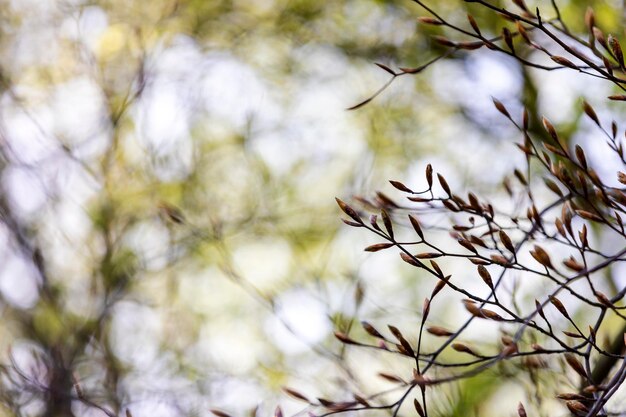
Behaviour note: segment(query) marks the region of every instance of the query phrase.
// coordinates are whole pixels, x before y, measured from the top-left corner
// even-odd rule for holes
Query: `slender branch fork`
[[[427,190],[415,191],[399,181],[391,181],[392,185],[407,197],[409,204],[399,203],[380,193],[373,199],[358,199],[367,206],[381,211],[367,218],[363,210],[337,199],[340,209],[349,217],[343,222],[378,236],[383,242],[368,246],[365,251],[398,250],[403,261],[436,279],[431,295],[425,300],[417,335],[408,336],[394,326],[389,326],[390,338],[365,321],[362,329],[377,342],[362,341],[363,336],[338,331],[335,336],[346,345],[411,359],[410,376],[381,373],[380,377],[395,385],[394,390],[365,395],[354,393],[354,398],[346,401],[312,400],[294,390],[288,392],[325,416],[360,410],[388,410],[396,417],[408,399],[412,398],[416,413],[422,417],[428,416],[427,391],[475,376],[507,361],[516,364],[521,373],[528,373],[536,384],[542,384],[535,377],[547,368],[562,367],[579,378],[579,383],[560,392],[554,386],[550,389],[574,415],[587,417],[612,414],[605,407],[626,377],[626,364],[623,351],[626,322],[623,301],[626,288],[617,288],[609,277],[609,294],[604,294],[606,276],[610,276],[612,266],[626,260],[626,235],[622,219],[626,212],[626,188],[609,186],[588,163],[582,147],[567,142],[547,118],[542,118],[543,132],[530,124],[527,109],[518,121],[499,100],[494,99],[494,107],[517,128],[522,139],[516,146],[527,156],[526,176],[518,168],[512,172],[517,184],[504,183],[506,190],[519,207],[526,206],[526,216],[499,211],[490,203],[470,192],[466,198],[454,193],[443,176],[437,173],[438,188],[431,165],[426,166]],[[419,21],[424,24],[442,27],[465,38],[459,41],[438,35],[434,41],[447,48],[446,52],[418,67],[393,69],[387,65],[376,64],[393,77],[371,97],[350,108],[354,110],[368,104],[400,76],[420,73],[443,58],[485,47],[514,58],[522,65],[548,71],[571,70],[610,82],[619,90],[626,91],[624,58],[619,41],[611,35],[606,36],[596,25],[592,9],[584,16],[589,39],[573,32],[564,21],[556,1],[551,1],[554,18],[544,20],[539,9],[531,12],[522,0],[513,1],[521,12],[515,12],[483,0],[470,1],[503,17],[515,29],[504,28],[501,35],[486,37],[473,16],[468,15],[469,28],[451,23],[421,0],[411,0],[430,14]],[[469,316],[456,330],[427,325],[432,304],[444,287],[460,295]],[[470,324],[478,319],[498,325],[502,335],[500,347],[491,354],[482,354],[465,341]],[[457,250],[436,243],[429,237],[428,214],[442,211],[457,219],[467,216],[470,224],[453,224],[448,230],[461,248]],[[545,295],[524,312],[517,304],[516,295],[506,290],[517,277],[544,281]],[[488,296],[480,296],[461,280],[446,274],[440,260],[468,261],[489,290]],[[609,127],[603,125],[591,105],[583,101],[583,111],[607,139],[605,143],[622,167],[626,168],[619,126],[613,121]],[[608,253],[591,240],[592,231],[595,236],[622,242]],[[399,239],[399,225],[407,222],[415,236],[407,241]],[[546,194],[536,191],[545,185],[556,197],[539,207]],[[546,55],[555,65],[538,64],[536,54]],[[617,336],[609,316],[624,322]],[[599,335],[615,337],[608,345],[600,341]],[[613,95],[610,100],[626,101],[626,95]],[[619,172],[617,180],[626,185],[626,174]],[[517,410],[520,417],[527,415],[521,402]],[[395,401],[382,400],[397,391]],[[585,314],[572,314],[566,304]],[[460,354],[469,355],[470,360],[457,360]],[[411,395],[419,387],[420,395]]]

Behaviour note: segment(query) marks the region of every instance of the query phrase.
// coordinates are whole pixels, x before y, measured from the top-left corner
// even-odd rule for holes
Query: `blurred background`
[[[212,407],[236,415],[267,415],[279,403],[289,416],[306,409],[279,391],[285,385],[312,396],[339,399],[348,389],[371,393],[388,385],[371,377],[389,365],[373,353],[345,350],[332,334],[364,319],[382,325],[393,322],[415,332],[423,300],[434,284],[402,262],[396,253],[364,254],[363,247],[376,242],[370,234],[343,226],[334,198],[373,197],[377,190],[394,199],[402,198],[387,182],[393,178],[415,189],[424,188],[424,168],[430,162],[457,190],[471,189],[498,200],[503,176],[525,161],[515,149],[516,132],[492,106],[492,97],[501,100],[518,119],[524,104],[536,115],[544,114],[580,142],[590,141],[591,124],[582,120],[579,97],[590,92],[588,100],[603,116],[610,85],[565,70],[539,74],[487,49],[453,55],[416,76],[401,76],[377,99],[357,111],[345,111],[376,91],[390,76],[374,64],[416,67],[444,52],[430,37],[442,29],[417,24],[417,17],[427,14],[411,1],[361,0],[88,0],[0,0],[0,344],[0,416],[100,416],[104,408],[120,416],[128,407],[134,416],[208,416]],[[478,377],[448,395],[439,415],[498,415],[506,382]],[[573,31],[584,31],[584,9],[593,2],[599,27],[622,36],[620,1],[594,2],[571,0],[558,2]],[[471,10],[486,32],[500,33],[501,20],[462,1],[431,2],[444,17],[467,27],[466,13]],[[459,310],[443,303],[431,312],[437,324],[455,324]],[[602,161],[604,149],[587,148],[591,162]],[[89,401],[77,401],[76,382]],[[446,219],[434,219],[432,225],[448,225]],[[546,17],[554,12],[544,3]]]

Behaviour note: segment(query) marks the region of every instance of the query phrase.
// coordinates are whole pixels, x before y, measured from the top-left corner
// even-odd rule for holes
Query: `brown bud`
[[[358,213],[347,204],[338,198],[336,198],[336,201],[342,211],[356,222],[360,224],[364,224],[361,218],[359,217]]]
[[[560,56],[553,55],[551,58],[552,60],[560,65],[571,68],[572,69],[576,69],[577,71],[578,67],[573,62],[564,57]]]
[[[162,202],[157,206],[165,218],[170,221],[177,224],[184,224],[186,220],[184,215],[181,210],[177,207],[168,203]]]
[[[444,337],[450,336],[454,334],[455,333],[451,332],[444,328],[436,326],[431,326],[426,329],[428,333],[429,333],[435,336]]]
[[[536,260],[541,264],[548,268],[554,269],[551,262],[550,258],[548,254],[544,249],[537,245],[534,245],[534,250],[531,250],[530,253],[533,257]]]
[[[425,417],[425,415],[424,411],[422,407],[416,398],[415,398],[413,403],[416,411],[420,417]]]
[[[413,191],[402,183],[398,181],[390,180],[390,184],[395,188],[401,191],[409,193],[413,193]]]
[[[613,304],[610,300],[605,294],[599,291],[596,291],[595,294],[596,298],[604,305],[610,308],[614,307],[613,306]]]
[[[622,50],[619,41],[615,37],[610,34],[608,36],[607,42],[620,67],[624,69],[624,58]]]
[[[484,248],[488,248],[488,247],[484,240],[480,238],[473,235],[470,235],[469,238],[472,243],[476,245],[480,246]]]
[[[574,393],[561,393],[556,396],[556,398],[563,400],[575,400],[584,401],[588,400],[588,398],[582,395]]]
[[[485,309],[480,309],[480,313],[483,317],[496,321],[502,321],[503,319],[500,315],[495,312],[491,310]]]
[[[414,368],[413,380],[418,386],[423,387],[429,385],[433,383],[429,378],[423,375],[420,375]]]
[[[515,248],[510,238],[503,230],[499,230],[499,236],[501,241],[505,247],[505,248],[511,252],[515,252]]]
[[[563,225],[563,223],[561,219],[560,218],[556,218],[555,221],[555,225],[558,231],[563,237],[567,237],[566,231]]]
[[[346,334],[336,331],[335,333],[334,331],[334,336],[340,341],[345,344],[358,344],[358,343],[347,336]]]
[[[523,361],[523,365],[527,368],[536,369],[547,368],[548,364],[543,358],[535,356],[525,356],[522,361]]]
[[[305,402],[310,402],[308,398],[299,392],[290,388],[286,387],[283,387],[282,390],[289,395],[294,398]]]
[[[526,179],[522,173],[517,169],[515,169],[514,172],[515,177],[516,177],[521,184],[526,186],[528,183]]]
[[[490,274],[488,270],[482,265],[478,265],[477,269],[480,276],[487,285],[489,288],[493,289],[493,282]]]
[[[416,254],[415,257],[419,259],[428,259],[437,258],[443,256],[441,253],[430,252],[426,252],[424,253]]]
[[[219,410],[215,409],[210,409],[209,411],[213,414],[218,417],[231,417],[231,415]]]
[[[514,344],[515,342],[513,338],[507,335],[503,335],[501,338],[501,340],[502,344],[506,346],[509,345]]]
[[[376,200],[379,204],[379,205],[383,207],[387,207],[398,208],[398,204],[389,197],[383,193],[381,192],[376,192]]]
[[[422,267],[422,264],[417,260],[414,257],[410,256],[403,252],[402,253],[401,251],[400,256],[402,259],[402,260],[411,265],[417,267]]]
[[[511,263],[506,258],[500,255],[495,254],[491,254],[493,255],[490,255],[490,260],[491,258],[492,262],[502,266],[507,266]]]
[[[422,311],[423,320],[426,320],[430,312],[430,300],[427,298],[425,298]]]
[[[418,220],[414,216],[410,215],[409,214],[409,219],[412,226],[415,231],[421,239],[424,239],[424,235]]]
[[[563,192],[561,190],[555,182],[545,177],[544,182],[548,188],[556,194],[561,197],[563,196]]]
[[[467,311],[471,314],[476,317],[482,317],[481,310],[472,300],[463,300],[463,303]]]
[[[530,14],[530,12],[527,6],[524,1],[525,0],[513,0],[513,3],[517,6],[523,11]]]
[[[376,330],[371,324],[365,321],[362,321],[361,324],[365,331],[371,335],[378,338],[383,339],[385,339],[383,335]]]
[[[406,382],[401,378],[395,375],[390,374],[380,372],[382,373],[378,373],[378,376],[391,382],[397,383],[401,383],[406,385]]]
[[[375,63],[375,65],[387,72],[395,77],[397,74],[389,67],[388,66],[381,63]]]
[[[558,142],[558,135],[555,128],[554,127],[551,123],[546,117],[542,117],[542,122],[545,129],[554,140]]]
[[[370,404],[366,399],[359,395],[355,394],[353,394],[354,397],[357,402],[362,405],[366,407],[370,407]]]
[[[569,366],[573,369],[580,375],[586,379],[587,375],[585,371],[583,366],[573,354],[569,353],[565,353],[564,356]]]
[[[603,64],[608,73],[612,76],[613,74],[613,70],[611,62],[604,56],[602,56],[602,58]],[[611,99],[611,97],[608,98]]]
[[[431,294],[431,299],[443,289],[443,288],[450,278],[452,276],[450,275],[447,276],[439,280],[435,286]]]
[[[395,245],[392,243],[381,243],[377,244],[371,245],[365,248],[364,251],[369,252],[375,252],[386,249]]]
[[[389,325],[388,327],[391,332],[394,336],[400,343],[400,344],[406,351],[406,352],[412,356],[414,355],[414,352],[411,346],[407,340],[406,340],[402,334],[395,326]]]
[[[535,304],[537,313],[545,320],[547,321],[542,305],[539,301],[535,299]]]
[[[476,254],[477,253],[478,253],[474,246],[467,240],[462,238],[458,238],[458,243],[466,249]]]
[[[435,18],[426,16],[421,16],[423,17],[418,17],[417,20],[419,23],[431,25],[437,25],[435,26],[443,25],[443,22]]]
[[[381,209],[381,217],[383,221],[383,223],[387,231],[390,238],[393,239],[394,236],[392,223],[389,215],[385,209]]]
[[[576,415],[583,416],[587,414],[588,409],[584,404],[579,401],[572,401],[568,401],[567,400],[566,405],[571,412]]]
[[[579,238],[581,242],[581,245],[583,249],[587,247],[588,247],[587,230],[586,224],[585,226],[584,224],[580,232],[579,233]]]
[[[467,18],[474,31],[479,35],[481,35],[481,33],[480,29],[477,24],[474,18],[469,14],[468,13]]]
[[[434,260],[430,260],[430,263],[432,267],[436,273],[437,277],[442,278],[443,278],[443,273],[441,269],[437,263]]]
[[[492,98],[494,105],[498,111],[508,118],[510,119],[511,117],[508,111],[502,102],[501,102],[495,98]]]
[[[477,355],[471,348],[466,345],[462,343],[453,343],[451,346],[455,351],[467,353],[474,356],[478,356]]]
[[[518,352],[518,349],[517,344],[513,343],[514,344],[507,345],[502,349],[501,354],[502,357],[508,357]]]
[[[432,188],[433,178],[433,169],[431,164],[428,164],[426,168],[425,173],[429,189]]]
[[[595,329],[590,325],[588,327],[589,331],[590,339],[595,342],[597,337],[597,334]]]
[[[449,39],[445,37],[441,36],[434,36],[432,37],[435,42],[443,46],[448,47],[456,47],[457,44]]]
[[[598,215],[588,211],[584,210],[575,210],[576,214],[585,219],[598,222],[604,222],[604,220]]]
[[[448,195],[448,196],[452,197],[452,192],[451,194],[450,188],[447,182],[444,177],[440,174],[437,174],[438,179],[440,184],[442,188]]]
[[[485,45],[483,41],[464,41],[462,42],[458,42],[456,46],[460,49],[467,50],[475,50],[480,48]]]
[[[576,272],[580,272],[584,270],[584,265],[581,264],[576,261],[573,257],[574,256],[569,256],[571,257],[562,262],[565,266],[572,270]]]
[[[532,41],[529,36],[528,33],[522,24],[518,21],[516,21],[516,26],[517,30],[520,35],[528,45],[532,45]]]
[[[567,311],[562,303],[559,299],[554,296],[550,295],[549,298],[550,301],[561,314],[567,318],[569,318],[570,317]]]
[[[567,331],[563,331],[564,334],[569,337],[579,339],[583,339],[586,338],[578,333]]]
[[[591,105],[586,101],[583,101],[583,108],[586,115],[596,123],[596,125],[600,126],[600,122],[598,117],[595,111]]]
[[[587,28],[590,32],[592,31],[594,26],[595,26],[595,17],[593,9],[589,6],[586,10],[585,15],[585,23]]]
[[[578,160],[583,169],[587,169],[587,163],[585,155],[583,149],[578,145],[576,145],[575,149],[575,153]]]
[[[609,48],[608,43],[607,45],[606,39],[603,32],[598,28],[593,26],[592,31],[594,36],[597,42],[601,44],[602,46],[608,50]]]
[[[513,42],[512,35],[508,28],[503,28],[502,31],[502,35],[506,44],[515,55],[515,51]]]

